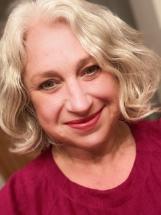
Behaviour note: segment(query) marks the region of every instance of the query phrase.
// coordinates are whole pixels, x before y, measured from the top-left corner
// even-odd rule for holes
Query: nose
[[[68,111],[73,113],[81,115],[86,114],[89,112],[92,106],[92,98],[88,93],[87,89],[83,89],[83,86],[77,81],[73,81],[67,86],[68,90],[67,89],[68,93],[66,101],[66,107]]]

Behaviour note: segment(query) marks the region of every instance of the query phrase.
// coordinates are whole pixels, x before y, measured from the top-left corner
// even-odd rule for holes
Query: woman
[[[1,41],[1,87],[0,122],[2,129],[16,140],[15,146],[12,150],[19,153],[25,153],[37,150],[41,151],[40,156],[34,160],[23,169],[14,174],[0,192],[0,214],[7,214],[93,214],[161,214],[161,133],[159,129],[161,125],[161,120],[148,122],[141,119],[160,109],[151,105],[151,100],[159,85],[160,73],[160,59],[142,44],[139,33],[132,29],[117,17],[112,14],[107,8],[81,0],[38,0],[24,2],[15,7],[8,19]]]

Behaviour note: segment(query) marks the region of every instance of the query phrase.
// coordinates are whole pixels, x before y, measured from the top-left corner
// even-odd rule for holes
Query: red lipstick
[[[103,108],[102,109],[95,113],[85,118],[80,119],[76,120],[68,121],[66,124],[70,126],[72,128],[82,130],[89,130],[95,127],[96,124],[100,117],[101,113],[101,112]]]

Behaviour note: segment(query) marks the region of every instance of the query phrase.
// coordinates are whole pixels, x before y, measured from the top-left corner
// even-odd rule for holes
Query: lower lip
[[[70,127],[81,131],[82,130],[83,131],[87,131],[93,129],[96,125],[100,117],[102,110],[95,116],[90,120],[84,123],[79,123],[73,124],[75,123],[71,124],[73,123],[69,124],[71,123],[68,124]]]

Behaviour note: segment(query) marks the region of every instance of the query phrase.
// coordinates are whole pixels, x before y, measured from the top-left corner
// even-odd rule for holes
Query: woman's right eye
[[[58,81],[57,81],[50,79],[51,80],[44,81],[44,82],[40,84],[38,88],[41,90],[50,90],[55,89],[58,84]]]

